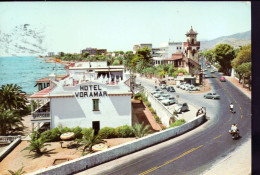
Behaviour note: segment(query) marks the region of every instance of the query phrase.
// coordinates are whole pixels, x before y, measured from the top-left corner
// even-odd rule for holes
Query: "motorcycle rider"
[[[234,112],[233,107],[234,109],[234,106],[231,102],[230,104],[230,111],[233,112]]]
[[[232,138],[234,138],[234,134],[239,131],[237,127],[237,124],[232,124],[230,132],[232,136]]]

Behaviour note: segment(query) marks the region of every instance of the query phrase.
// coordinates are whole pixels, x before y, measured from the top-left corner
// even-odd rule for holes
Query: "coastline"
[[[45,59],[45,63],[55,63],[56,62],[55,58],[56,59],[55,57],[39,57],[37,58],[44,59]],[[70,63],[75,63],[70,61],[64,61],[62,59],[60,64],[67,65],[65,66],[72,64]]]

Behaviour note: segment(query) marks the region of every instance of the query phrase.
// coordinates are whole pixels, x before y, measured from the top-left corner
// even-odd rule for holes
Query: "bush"
[[[134,94],[133,98],[134,96],[134,99],[136,99],[140,100],[142,97],[141,93],[137,92],[139,93]]]
[[[72,129],[71,129],[67,127],[61,129],[61,134],[68,132],[72,132]]]
[[[82,132],[82,128],[78,126],[74,128],[73,127],[72,132],[74,132],[75,136],[75,138],[79,138],[78,139],[82,138],[83,134],[80,132]]]
[[[183,119],[179,119],[181,120],[178,120],[171,124],[170,127],[174,127],[179,126],[187,122]]]
[[[40,137],[48,142],[50,141],[54,141],[52,140],[51,139],[52,131],[51,130],[47,130],[43,132],[42,132]]]
[[[105,127],[103,128],[99,131],[99,135],[100,135],[102,139],[115,138],[117,138],[117,134],[116,133],[115,128],[109,127]]]
[[[83,128],[81,132],[82,135],[86,135],[87,136],[91,134],[93,130],[92,128]]]
[[[144,102],[147,107],[151,107],[151,103],[148,101],[146,101]]]
[[[159,117],[155,114],[154,117],[157,123],[162,124],[162,123]]]
[[[51,130],[52,134],[51,132],[50,140],[53,141],[60,141],[61,140],[60,137],[61,133],[59,128],[53,128],[55,129]]]
[[[129,137],[133,137],[135,136],[133,132],[132,127],[127,125],[125,125],[123,126],[118,127],[115,129],[117,136],[117,137],[121,137],[125,138]]]

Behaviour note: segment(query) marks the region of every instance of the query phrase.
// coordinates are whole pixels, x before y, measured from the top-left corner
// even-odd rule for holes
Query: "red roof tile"
[[[50,91],[50,87],[48,87],[44,89],[36,93],[35,93],[28,98],[47,98],[49,95]]]

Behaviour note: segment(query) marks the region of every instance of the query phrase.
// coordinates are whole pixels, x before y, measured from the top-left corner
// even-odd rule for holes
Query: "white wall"
[[[97,97],[99,100],[99,111],[93,111],[93,104],[92,97],[78,97],[56,98],[52,98],[50,103],[51,107],[51,113],[52,121],[51,126],[52,128],[57,127],[60,123],[64,126],[70,127],[74,127],[78,126],[87,128],[92,126],[92,121],[100,121],[100,128],[106,127],[116,127],[124,125],[131,125],[132,118],[131,117],[131,95],[125,96],[109,96]]]

